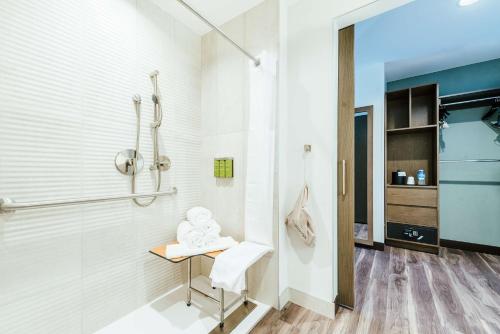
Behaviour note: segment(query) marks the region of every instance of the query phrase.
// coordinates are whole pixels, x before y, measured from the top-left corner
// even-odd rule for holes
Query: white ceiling
[[[468,7],[457,6],[458,0],[415,0],[409,4],[362,22],[356,25],[356,67],[376,63],[384,63],[386,70],[386,82],[485,61],[500,57],[500,26],[498,16],[500,12],[500,0],[481,0],[477,3]]]
[[[189,5],[210,21],[216,25],[219,26],[227,22],[254,7],[265,0],[185,0]],[[190,28],[191,30],[200,35],[206,34],[208,32],[212,29],[175,0],[150,0],[175,18]]]

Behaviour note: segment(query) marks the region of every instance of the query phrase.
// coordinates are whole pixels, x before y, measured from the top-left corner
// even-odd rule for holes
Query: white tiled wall
[[[165,114],[160,134],[160,150],[173,161],[172,169],[163,175],[163,187],[178,186],[178,196],[160,199],[150,208],[138,208],[129,201],[21,212],[0,216],[0,334],[21,333],[91,333],[180,283],[182,279],[182,268],[148,255],[147,250],[174,237],[176,224],[187,208],[201,203],[201,39],[146,0],[41,0],[2,0],[0,6],[0,196],[7,196],[19,201],[33,201],[59,198],[129,193],[131,180],[115,171],[114,157],[118,151],[134,147],[136,121],[131,96],[139,92],[143,98],[141,150],[147,163],[138,181],[140,191],[151,191],[153,183],[147,168],[152,159],[152,148],[149,124],[152,120],[151,83],[147,74],[158,68]]]
[[[202,204],[211,209],[222,228],[222,234],[230,235],[239,240],[244,240],[244,219],[246,156],[248,122],[249,60],[231,45],[213,32],[203,35],[202,45]],[[230,37],[256,55],[264,51],[276,56],[278,51],[278,0],[266,0],[259,5],[223,25],[222,28]],[[250,277],[250,293],[260,301],[274,305],[274,296],[277,292],[277,257],[272,256],[259,262],[254,269],[258,273]],[[213,175],[213,160],[217,157],[234,157],[234,179],[216,179]],[[207,275],[210,269],[211,262],[202,258],[202,272]]]

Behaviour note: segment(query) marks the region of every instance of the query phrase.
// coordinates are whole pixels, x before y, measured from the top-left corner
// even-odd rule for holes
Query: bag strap
[[[300,199],[300,206],[303,207],[307,202],[309,198],[309,190],[307,185],[305,185],[302,192]]]

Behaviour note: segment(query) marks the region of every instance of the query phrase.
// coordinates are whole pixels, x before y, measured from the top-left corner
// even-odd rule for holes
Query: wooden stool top
[[[160,257],[173,263],[179,263],[184,261],[192,257],[199,256],[205,256],[210,258],[215,259],[215,257],[222,253],[224,251],[217,251],[186,257],[181,257],[169,259],[167,258],[168,246],[171,245],[178,244],[177,240],[172,242],[170,242],[165,245],[159,246],[154,248],[149,251],[150,253]]]

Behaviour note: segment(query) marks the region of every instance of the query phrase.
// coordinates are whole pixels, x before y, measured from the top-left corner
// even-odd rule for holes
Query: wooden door
[[[350,308],[354,308],[354,233],[353,229],[354,223],[354,26],[350,26],[339,31],[339,53],[338,116],[338,196],[338,234],[338,292],[336,304]]]

